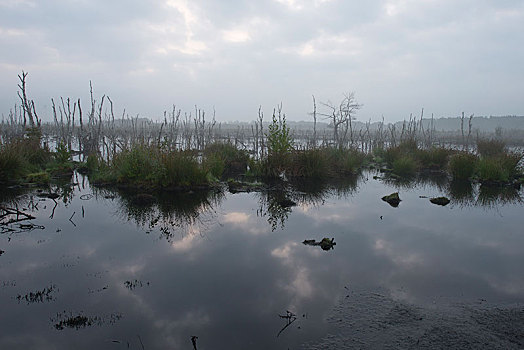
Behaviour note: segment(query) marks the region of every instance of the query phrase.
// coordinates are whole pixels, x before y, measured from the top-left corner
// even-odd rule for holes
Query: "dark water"
[[[15,207],[36,217],[20,223],[0,226],[0,306],[0,349],[194,349],[190,338],[195,335],[198,349],[289,349],[307,348],[336,331],[332,324],[334,312],[339,318],[352,318],[339,313],[341,300],[354,290],[381,290],[392,300],[435,309],[458,302],[479,302],[521,305],[524,301],[524,242],[522,193],[513,189],[493,189],[449,182],[441,178],[420,179],[417,183],[387,183],[368,175],[332,186],[300,186],[293,191],[282,188],[270,192],[233,194],[216,192],[180,195],[165,193],[156,198],[143,197],[140,202],[135,195],[90,188],[81,177],[72,189],[52,188],[62,196],[55,200],[38,197],[34,191],[21,195],[3,194],[4,207]],[[301,243],[306,239],[320,240],[325,237],[334,238],[336,245],[328,251]],[[400,191],[401,204],[396,209],[381,201],[381,196]],[[448,196],[452,202],[444,207],[431,204],[427,197]],[[287,207],[285,199],[295,201],[297,206]]]

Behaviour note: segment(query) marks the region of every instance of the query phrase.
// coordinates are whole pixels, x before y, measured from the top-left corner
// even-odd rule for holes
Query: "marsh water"
[[[368,173],[358,177],[334,184],[277,184],[259,192],[230,194],[226,189],[184,194],[162,193],[151,196],[90,187],[87,179],[75,173],[72,183],[46,189],[14,190],[2,194],[2,207],[14,208],[35,218],[26,220],[13,214],[4,217],[0,237],[0,349],[236,349],[415,348],[423,346],[521,348],[524,341],[524,240],[522,191],[512,188],[483,188],[478,185],[450,183],[446,178],[423,178],[407,183],[388,182]],[[321,246],[303,244],[303,240],[318,240],[334,238],[333,249],[324,250]],[[380,197],[398,191],[402,201],[398,207],[392,207]],[[444,207],[430,203],[429,197],[447,196],[452,201]]]

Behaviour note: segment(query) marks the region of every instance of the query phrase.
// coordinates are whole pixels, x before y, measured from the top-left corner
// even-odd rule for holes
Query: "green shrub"
[[[33,173],[27,174],[26,179],[28,182],[32,183],[41,184],[45,184],[49,183],[50,179],[49,173],[42,171],[43,172]]]
[[[268,128],[267,134],[266,132],[268,153],[266,158],[261,162],[262,168],[262,172],[265,177],[278,177],[282,172],[289,171],[290,153],[293,149],[293,137],[291,136],[289,127],[287,126],[285,116],[281,117],[279,113],[278,119],[274,111],[272,121]]]
[[[28,173],[28,166],[27,161],[17,147],[10,145],[4,145],[0,147],[0,181],[5,183],[10,182],[15,182]]]
[[[465,152],[462,152],[451,155],[449,162],[449,170],[451,174],[453,179],[458,180],[464,180],[468,179],[473,176],[476,167],[476,163],[478,158],[474,155]]]
[[[488,181],[505,182],[509,180],[510,175],[507,169],[503,165],[500,158],[493,157],[486,158],[481,158],[477,163],[477,174],[479,179],[483,181]]]
[[[57,163],[63,164],[69,162],[71,158],[71,153],[68,149],[66,145],[60,142],[57,146],[56,150],[53,155],[54,159]]]
[[[212,175],[214,177],[218,179],[222,177],[225,173],[226,165],[225,161],[217,154],[210,154],[205,157],[203,165],[206,171]]]
[[[477,174],[480,180],[484,181],[507,182],[512,180],[520,175],[520,170],[518,165],[522,157],[522,155],[515,153],[507,153],[497,156],[493,156],[480,159],[477,165]]]
[[[393,161],[392,168],[394,174],[407,177],[408,176],[414,176],[417,170],[417,163],[415,159],[408,155],[405,155]]]
[[[433,147],[428,150],[419,150],[417,153],[417,157],[422,167],[426,168],[442,170],[446,168],[451,151],[448,149],[441,147]]]
[[[198,186],[207,184],[209,180],[207,176],[207,172],[191,152],[175,151],[162,151],[155,147],[143,145],[136,145],[129,150],[125,150],[115,155],[111,163],[107,164],[99,159],[95,155],[88,157],[88,168],[97,170],[90,173],[90,180],[96,182],[119,183],[132,186],[142,186],[155,188],[160,187]]]
[[[505,153],[499,157],[502,167],[507,171],[510,178],[514,178],[518,177],[522,174],[522,170],[519,165],[523,157],[523,154],[515,152],[508,152],[510,153]]]
[[[311,149],[309,150],[297,151],[293,152],[291,161],[289,166],[293,169],[287,172],[295,176],[313,178],[319,178],[328,176],[328,160],[325,152],[321,149]]]
[[[361,152],[357,150],[353,149],[327,148],[326,151],[329,156],[328,158],[331,170],[336,174],[355,174],[362,165],[365,159],[365,155]]]
[[[383,154],[383,158],[387,164],[391,167],[393,163],[403,155],[401,150],[398,146],[396,147],[391,147],[385,150]]]
[[[163,186],[196,186],[208,184],[208,179],[205,171],[194,156],[188,153],[181,151],[175,151],[173,152],[163,153],[161,157],[161,168],[160,175],[156,180],[156,184]]]
[[[97,171],[100,167],[102,162],[101,161],[98,156],[99,155],[93,154],[89,154],[91,155],[88,155],[85,165],[89,173],[90,172]]]
[[[51,153],[52,157],[46,165],[46,170],[50,173],[55,176],[68,176],[73,174],[74,165],[71,159],[71,153],[65,144],[59,143],[57,146],[56,151]]]
[[[268,128],[268,133],[266,134],[267,140],[268,151],[269,155],[283,155],[289,153],[293,148],[293,137],[291,136],[289,127],[287,126],[285,116],[281,117],[279,114],[278,119],[275,113],[273,113],[272,122]]]
[[[133,147],[129,150],[124,150],[114,156],[111,166],[112,171],[119,182],[127,183],[150,182],[157,174],[159,166],[158,161],[159,160],[158,151],[148,146],[139,145]]]
[[[205,147],[204,154],[204,168],[215,176],[216,178],[227,177],[231,175],[242,174],[246,172],[249,160],[249,156],[246,151],[238,149],[231,143],[220,143],[216,142]]]

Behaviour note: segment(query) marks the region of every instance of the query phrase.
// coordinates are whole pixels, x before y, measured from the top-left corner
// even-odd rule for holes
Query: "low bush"
[[[0,148],[0,182],[5,183],[14,182],[24,176],[28,173],[28,163],[21,152],[15,147],[11,145],[2,145]]]
[[[155,182],[157,185],[169,187],[174,186],[174,187],[181,186],[185,187],[190,186],[200,186],[208,184],[208,180],[207,173],[192,154],[181,151],[173,151],[175,152],[164,153],[161,155],[160,172],[160,177]]]
[[[449,161],[449,171],[453,179],[458,180],[466,180],[472,177],[475,171],[476,163],[478,159],[475,155],[468,153],[464,152],[460,152],[452,155]]]
[[[445,170],[447,166],[450,155],[452,151],[448,149],[441,147],[433,147],[427,150],[419,150],[416,154],[421,166],[424,168],[428,169]]]
[[[71,176],[75,167],[71,159],[71,153],[68,149],[67,146],[62,143],[57,145],[55,152],[52,152],[52,156],[50,160],[46,166],[46,170],[51,174],[55,176]]]
[[[120,184],[133,187],[148,187],[152,188],[167,187],[182,187],[199,186],[208,184],[207,172],[192,153],[180,151],[163,151],[155,147],[143,145],[135,145],[131,149],[122,151],[114,155],[113,159],[109,164],[102,161],[94,155],[89,156],[86,167],[90,169],[89,176],[91,181],[101,183],[109,183]]]
[[[123,183],[129,183],[152,182],[155,177],[158,176],[159,164],[158,165],[159,158],[158,149],[143,145],[137,145],[128,150],[124,150],[119,153],[115,154],[110,165],[111,170],[114,174],[118,182]]]
[[[481,158],[477,163],[477,174],[478,178],[482,181],[505,182],[509,180],[509,174],[505,168],[502,165],[499,159],[494,157],[489,157],[487,158]]]
[[[328,159],[331,171],[333,175],[342,175],[355,174],[358,170],[363,165],[365,158],[365,154],[355,149],[326,148],[325,151],[328,155]]]
[[[397,175],[407,177],[415,175],[418,167],[416,160],[412,157],[408,155],[404,155],[399,158],[393,161],[392,168],[393,173]]]
[[[497,182],[509,182],[520,175],[519,163],[522,157],[522,155],[515,153],[504,153],[497,156],[484,157],[480,159],[477,164],[477,175],[480,181]]]
[[[217,178],[230,177],[228,176],[243,174],[246,172],[249,160],[249,156],[246,151],[238,149],[231,143],[217,143],[219,142],[208,145],[204,150],[204,161],[203,159],[204,168]]]
[[[292,174],[292,176],[314,178],[321,178],[329,175],[327,171],[328,167],[328,159],[323,149],[311,149],[309,150],[297,151],[293,152],[290,166],[292,169],[288,172]]]

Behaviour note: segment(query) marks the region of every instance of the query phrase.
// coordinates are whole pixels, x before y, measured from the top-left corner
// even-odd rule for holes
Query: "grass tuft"
[[[468,153],[460,152],[455,154],[450,157],[449,166],[449,170],[453,179],[458,180],[466,180],[472,177],[475,171],[476,165],[478,159],[475,155]]]

